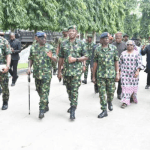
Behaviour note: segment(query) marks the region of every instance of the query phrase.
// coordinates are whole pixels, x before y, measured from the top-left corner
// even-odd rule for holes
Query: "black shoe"
[[[49,106],[47,104],[45,108],[45,114],[48,110],[49,112]]]
[[[40,109],[39,116],[40,119],[44,118],[44,114],[45,110],[44,109]]]
[[[75,119],[75,113],[76,107],[72,106],[71,105],[70,114],[70,119],[73,120]]]
[[[113,107],[112,102],[108,102],[108,108],[111,112],[113,109]]]
[[[83,79],[85,80],[82,80],[82,83],[87,84],[87,79]]]
[[[15,86],[15,83],[12,83],[11,86]]]
[[[117,97],[120,101],[121,99],[121,95],[118,95]]]
[[[102,118],[108,116],[107,111],[108,110],[103,110],[102,113],[101,112],[98,116],[98,118]]]
[[[150,87],[150,85],[146,85],[145,89],[149,89]]]
[[[2,110],[4,110],[8,109],[8,102],[6,101],[3,102]]]

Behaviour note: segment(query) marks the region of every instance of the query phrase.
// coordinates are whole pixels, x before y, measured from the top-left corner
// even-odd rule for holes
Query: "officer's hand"
[[[92,81],[95,85],[96,84],[96,80],[94,76],[92,79]]]
[[[28,69],[27,72],[28,75],[32,74],[31,73],[31,69]]]
[[[9,71],[9,67],[4,68],[2,69],[2,73],[7,73]]]
[[[115,81],[118,82],[120,78],[120,76],[118,72],[116,75]]]
[[[14,50],[15,49],[11,48],[11,51],[14,52]]]
[[[75,62],[76,60],[76,58],[69,56],[68,58],[68,62],[71,63]]]
[[[52,58],[52,52],[50,50],[48,53],[47,51],[47,56],[51,58]]]
[[[83,67],[83,72],[87,71],[86,70],[86,67],[84,65]]]
[[[134,74],[134,78],[137,78],[139,75],[139,71],[136,71],[135,76]]]

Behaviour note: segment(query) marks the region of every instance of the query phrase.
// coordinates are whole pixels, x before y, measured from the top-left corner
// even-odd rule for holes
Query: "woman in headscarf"
[[[124,108],[128,106],[126,105],[130,105],[130,100],[132,94],[133,96],[133,100],[136,104],[138,102],[137,99],[137,94],[139,78],[139,72],[142,68],[143,69],[141,58],[139,53],[136,49],[135,51],[135,46],[134,41],[130,40],[126,42],[127,48],[127,50],[122,52],[119,63],[120,73],[121,81],[122,93],[121,97],[122,97],[121,101],[123,104],[122,103],[121,108]]]

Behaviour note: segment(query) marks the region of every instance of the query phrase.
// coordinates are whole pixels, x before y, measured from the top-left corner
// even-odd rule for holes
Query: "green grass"
[[[19,69],[28,68],[28,63],[19,63],[17,68]]]

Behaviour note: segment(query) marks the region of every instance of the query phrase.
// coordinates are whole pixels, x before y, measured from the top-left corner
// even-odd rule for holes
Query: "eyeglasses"
[[[127,46],[133,46],[133,44],[127,44]]]

